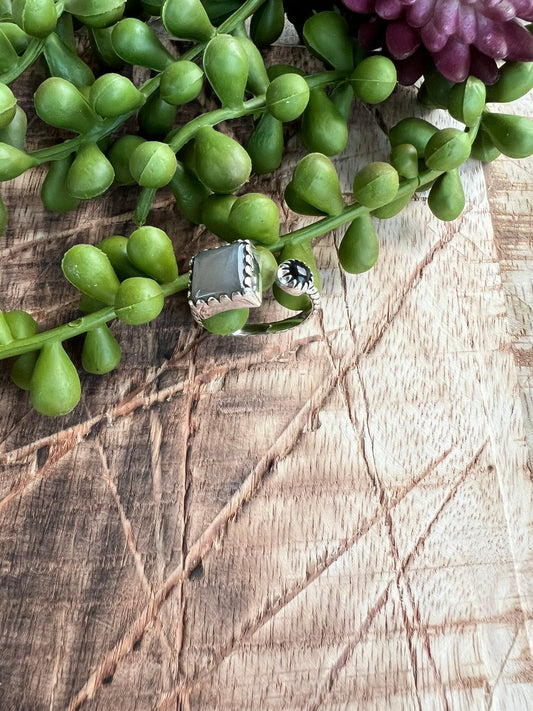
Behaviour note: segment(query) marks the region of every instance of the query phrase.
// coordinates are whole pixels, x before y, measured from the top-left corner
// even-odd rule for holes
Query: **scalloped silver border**
[[[198,255],[194,255],[190,260],[189,271],[188,303],[194,320],[201,325],[203,320],[218,313],[237,308],[255,308],[262,305],[261,281],[258,260],[255,256],[253,244],[248,240],[238,240],[234,242],[204,250],[203,252],[227,248],[235,244],[244,245],[244,272],[242,276],[243,289],[229,294],[221,294],[219,298],[212,296],[207,299],[193,299],[190,289],[192,281],[192,272],[195,259]]]

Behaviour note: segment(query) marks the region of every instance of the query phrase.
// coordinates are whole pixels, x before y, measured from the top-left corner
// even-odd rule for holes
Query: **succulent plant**
[[[423,73],[432,59],[438,72],[451,81],[460,82],[472,75],[491,85],[498,77],[497,61],[504,60],[525,62],[533,60],[533,37],[522,21],[533,21],[533,0],[342,0],[348,9],[359,15],[358,39],[366,50],[382,48],[387,51],[397,66],[399,81],[404,84],[414,83]]]

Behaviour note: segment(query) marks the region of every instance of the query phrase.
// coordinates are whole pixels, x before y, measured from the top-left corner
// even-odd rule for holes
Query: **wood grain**
[[[113,327],[125,350],[119,371],[101,378],[83,375],[83,401],[72,414],[52,421],[36,415],[2,370],[0,509],[0,708],[4,711],[216,710],[313,711],[429,710],[520,711],[533,709],[532,615],[533,611],[532,494],[525,424],[531,432],[531,161],[500,160],[484,169],[472,162],[462,169],[468,204],[460,219],[447,225],[432,217],[422,193],[396,218],[378,223],[381,257],[372,272],[354,277],[340,271],[335,250],[342,232],[317,241],[316,254],[323,282],[323,314],[294,333],[246,339],[210,337],[193,326],[182,295],[171,300],[155,323],[135,328]],[[11,182],[4,193],[12,221],[2,244],[1,307],[28,309],[47,328],[76,313],[75,295],[60,274],[60,255],[72,244],[130,231],[135,193],[113,188],[106,198],[83,205],[76,213],[58,218],[44,213],[38,198],[41,170]],[[400,91],[379,113],[355,106],[349,146],[337,162],[346,190],[355,171],[371,159],[386,159],[388,146],[381,128],[417,108],[409,91]],[[171,233],[182,264],[210,238],[175,214],[170,194],[161,191],[150,221]],[[273,177],[252,184],[279,196],[302,147],[294,135],[283,168]],[[288,230],[303,220],[285,210]],[[530,100],[516,106],[533,117]]]
[[[533,453],[533,301],[531,271],[533,266],[533,228],[531,186],[533,179],[533,168],[529,160],[516,161],[502,156],[486,170],[487,191],[495,234],[495,243],[498,261],[500,265],[509,319],[510,332],[516,363],[522,403],[525,413],[526,434],[529,447]],[[533,99],[531,95],[505,106],[504,111],[512,113],[533,115]]]

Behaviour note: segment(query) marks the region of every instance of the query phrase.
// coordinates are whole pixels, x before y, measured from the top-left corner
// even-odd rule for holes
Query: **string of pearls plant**
[[[311,244],[313,239],[343,225],[347,226],[337,251],[341,267],[352,275],[371,269],[379,255],[375,221],[397,215],[417,191],[428,190],[428,208],[441,220],[454,220],[464,208],[465,200],[458,169],[469,157],[488,162],[502,153],[519,159],[533,153],[533,120],[490,110],[486,103],[513,101],[533,88],[533,64],[529,61],[501,61],[491,84],[472,74],[454,82],[432,67],[424,75],[418,95],[424,104],[440,107],[465,126],[440,129],[423,119],[407,116],[389,131],[390,154],[381,161],[369,163],[354,176],[351,202],[345,202],[332,158],[346,148],[353,99],[374,105],[387,100],[398,82],[397,61],[386,48],[365,50],[353,28],[353,16],[337,2],[320,12],[309,11],[300,29],[307,50],[323,63],[323,71],[307,76],[296,66],[265,65],[261,49],[276,40],[283,28],[290,3],[279,0],[92,0],[0,0],[0,181],[8,181],[39,165],[48,166],[40,193],[45,208],[60,214],[77,208],[81,201],[99,198],[114,184],[142,186],[133,217],[138,227],[128,236],[109,236],[96,245],[79,243],[65,253],[61,266],[65,277],[80,293],[80,318],[43,332],[29,313],[12,307],[0,312],[0,359],[7,359],[14,384],[28,392],[34,409],[47,416],[69,413],[79,402],[82,381],[63,344],[68,339],[83,336],[81,367],[89,373],[106,374],[118,365],[122,351],[109,326],[116,319],[135,326],[157,318],[167,297],[188,288],[189,274],[179,274],[173,243],[164,231],[147,223],[157,190],[170,187],[179,210],[191,223],[203,225],[223,242],[248,239],[257,251],[263,289],[273,288],[275,299],[291,310],[304,309],[309,297],[286,294],[273,281],[279,262],[295,258],[309,265],[319,290],[320,279]],[[284,160],[284,127],[294,123],[307,151],[295,168],[283,197],[293,212],[317,217],[312,224],[288,234],[282,234],[278,205],[267,195],[246,190],[250,176],[274,173]],[[27,117],[9,85],[43,57],[48,74],[33,94],[35,115],[49,126],[73,135],[51,147],[26,151]],[[249,318],[248,308],[237,308],[207,318],[202,324],[211,332],[224,335],[240,330]],[[179,107],[194,102],[208,86],[218,98],[218,106],[179,126]],[[223,132],[220,124],[245,116],[253,116],[254,128],[244,145]],[[77,36],[87,34],[99,63],[110,70],[95,76],[92,64],[77,53]],[[128,65],[150,69],[150,78],[138,87],[125,75]],[[4,233],[9,217],[0,196],[0,232]],[[133,116],[139,132],[125,134],[122,128]],[[167,35],[167,43],[153,30],[156,22]]]

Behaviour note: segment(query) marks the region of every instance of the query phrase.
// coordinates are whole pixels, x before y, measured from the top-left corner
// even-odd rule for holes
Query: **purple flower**
[[[427,69],[431,56],[439,73],[451,81],[460,82],[473,74],[488,84],[493,83],[498,75],[497,60],[533,61],[533,36],[521,21],[533,21],[533,0],[342,0],[347,8],[360,15],[358,37],[363,47],[368,50],[385,49],[397,65],[399,80],[404,84],[411,84]]]

